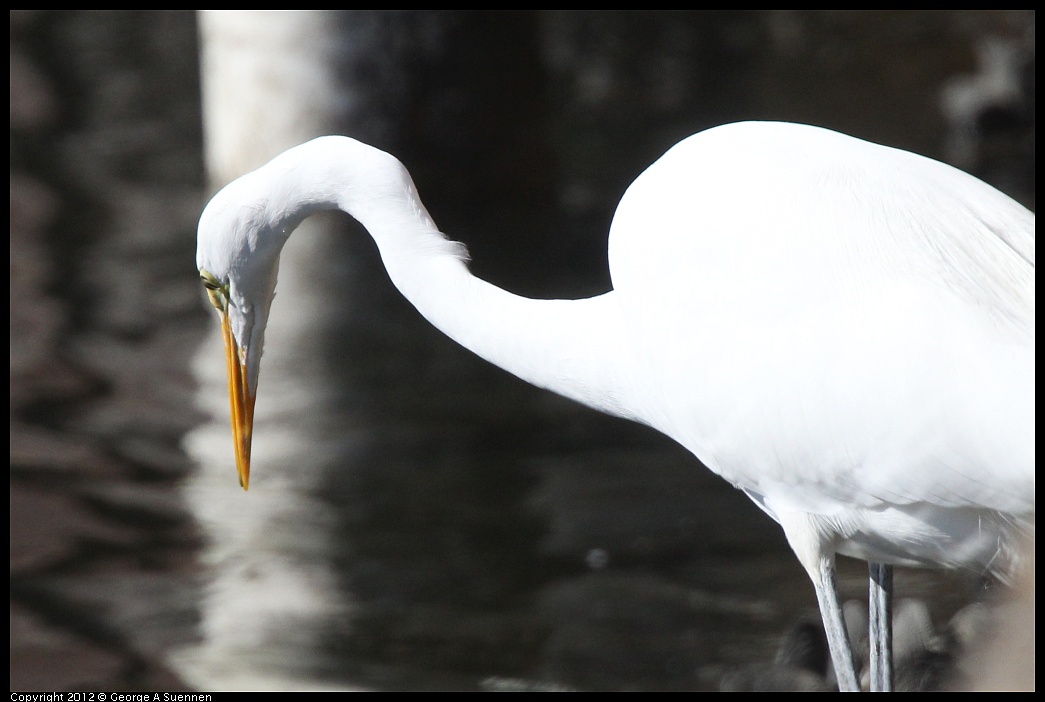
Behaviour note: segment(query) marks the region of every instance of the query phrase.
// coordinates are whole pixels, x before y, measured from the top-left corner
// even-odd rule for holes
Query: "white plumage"
[[[969,567],[1004,575],[1014,564],[1014,542],[1034,523],[1034,214],[975,177],[930,159],[811,126],[751,121],[709,129],[681,141],[635,180],[619,203],[608,238],[613,291],[587,300],[531,300],[510,294],[469,274],[464,249],[441,234],[421,203],[407,172],[395,158],[347,137],[323,137],[290,150],[219,191],[201,216],[196,263],[232,335],[227,336],[237,459],[244,487],[249,477],[249,443],[261,352],[280,248],[295,226],[315,210],[342,209],[357,218],[374,238],[393,283],[430,322],[466,347],[521,378],[597,409],[653,426],[691,450],[704,464],[744,491],[781,525],[817,590],[842,688],[856,685],[833,582],[835,552],[885,564]]]

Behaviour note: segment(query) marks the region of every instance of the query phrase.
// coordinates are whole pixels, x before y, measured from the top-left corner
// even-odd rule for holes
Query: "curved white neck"
[[[613,415],[638,419],[625,409],[623,374],[615,361],[621,350],[615,294],[611,292],[585,300],[535,300],[515,295],[471,275],[466,264],[467,254],[462,244],[448,240],[437,228],[421,202],[408,172],[393,156],[346,137],[323,137],[291,151],[309,148],[313,153],[278,158],[265,168],[278,169],[270,183],[296,183],[301,210],[283,215],[292,227],[316,210],[340,208],[361,222],[377,243],[384,265],[395,286],[426,319],[445,334],[484,359],[533,384]]]

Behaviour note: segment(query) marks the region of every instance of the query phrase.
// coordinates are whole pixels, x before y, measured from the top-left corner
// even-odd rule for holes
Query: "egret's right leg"
[[[892,592],[893,570],[891,565],[869,562],[869,642],[870,658],[869,663],[871,691],[892,692],[893,676],[892,665],[893,661],[892,640]]]

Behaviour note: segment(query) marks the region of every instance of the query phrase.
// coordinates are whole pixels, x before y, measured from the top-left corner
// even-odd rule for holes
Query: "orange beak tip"
[[[255,397],[250,389],[245,354],[241,354],[239,345],[236,341],[227,314],[222,318],[226,354],[231,417],[236,463],[240,486],[246,491],[249,486],[251,443],[254,418]]]

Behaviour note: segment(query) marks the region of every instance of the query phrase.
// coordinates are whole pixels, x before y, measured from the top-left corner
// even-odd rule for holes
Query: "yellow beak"
[[[222,330],[226,352],[232,426],[237,469],[241,486],[247,491],[249,484],[251,444],[254,415],[255,397],[249,390],[245,355],[234,338],[227,309],[221,313],[222,321]]]

